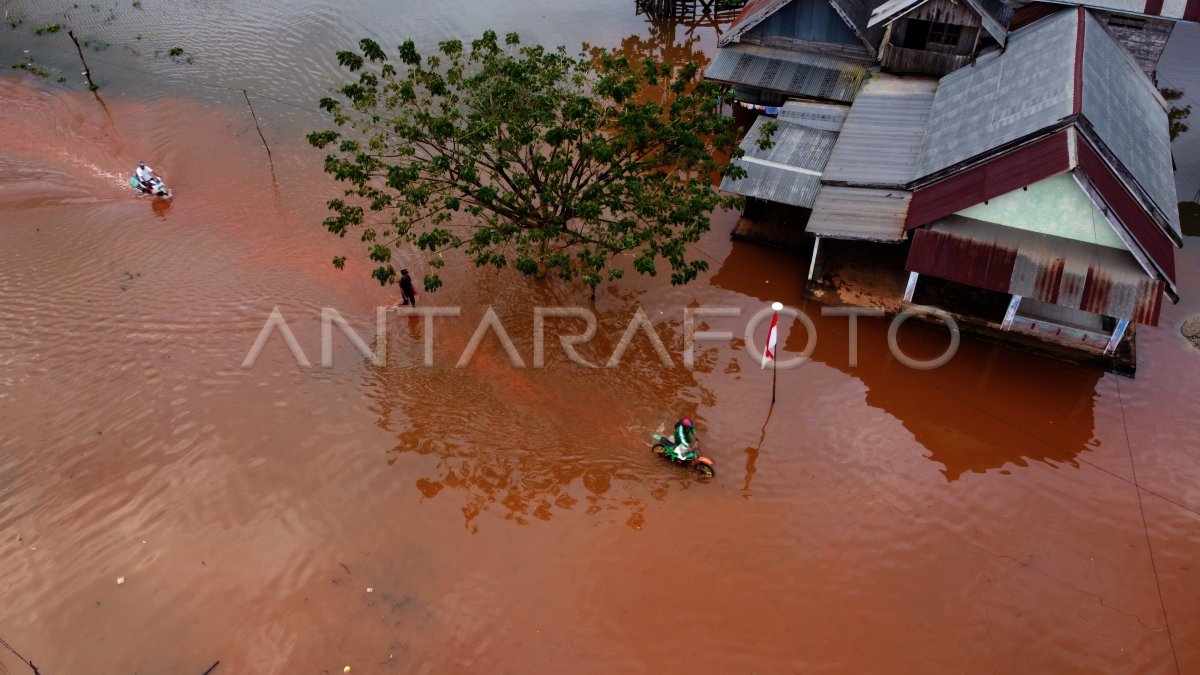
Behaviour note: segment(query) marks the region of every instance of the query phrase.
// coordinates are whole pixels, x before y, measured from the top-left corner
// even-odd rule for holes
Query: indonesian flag
[[[766,347],[763,353],[762,361],[760,369],[764,369],[768,361],[776,359],[776,348],[778,328],[778,310],[776,310],[773,316],[767,340]]]

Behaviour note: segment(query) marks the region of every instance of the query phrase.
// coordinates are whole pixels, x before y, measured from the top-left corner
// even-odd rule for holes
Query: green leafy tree
[[[713,180],[720,170],[740,178],[745,171],[735,166],[720,167],[716,157],[740,156],[733,120],[718,113],[723,94],[718,86],[702,80],[696,62],[676,65],[647,58],[635,62],[619,52],[598,50],[570,57],[564,48],[522,47],[516,34],[507,35],[502,46],[490,30],[467,46],[456,40],[441,42],[435,54],[423,57],[410,39],[400,46],[395,63],[373,40],[362,39],[358,51],[338,51],[339,64],[358,77],[319,104],[332,114],[337,128],[310,133],[310,144],[329,149],[324,170],[346,186],[343,197],[330,200],[326,229],[338,235],[359,234],[376,266],[371,274],[384,286],[397,280],[391,252],[412,245],[423,251],[434,271],[423,279],[427,292],[438,289],[444,252],[460,249],[478,266],[512,267],[527,275],[556,274],[565,279],[580,279],[591,288],[622,275],[621,257],[630,257],[634,271],[654,275],[665,262],[673,284],[685,284],[707,269],[707,262],[689,255],[689,249],[709,228],[713,209],[738,205],[739,198],[718,194]]]
[[[1187,132],[1190,127],[1184,122],[1190,115],[1192,106],[1188,105],[1181,106],[1177,105],[1170,105],[1168,112],[1169,129],[1170,139],[1173,141],[1180,135]],[[1172,103],[1182,98],[1184,93],[1182,90],[1170,88],[1163,88],[1160,91],[1165,101]]]

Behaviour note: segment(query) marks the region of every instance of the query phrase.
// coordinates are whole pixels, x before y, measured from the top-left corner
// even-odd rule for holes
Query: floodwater
[[[370,341],[377,307],[396,300],[353,261],[339,273],[328,259],[360,249],[323,231],[324,200],[336,193],[301,135],[328,122],[311,108],[337,76],[332,53],[365,33],[393,45],[405,36],[471,38],[487,27],[520,31],[531,41],[706,53],[715,47],[712,28],[651,27],[629,0],[441,3],[219,2],[83,5],[12,0],[3,7],[21,26],[0,33],[3,64],[30,58],[53,71],[48,81],[15,71],[0,78],[0,639],[46,674],[199,673],[220,661],[213,673],[540,672],[1200,672],[1200,459],[1195,450],[1200,355],[1178,333],[1183,319],[1200,312],[1200,242],[1190,237],[1179,261],[1182,303],[1164,308],[1161,327],[1138,331],[1139,375],[1132,380],[968,340],[948,366],[932,371],[908,370],[887,353],[885,320],[861,320],[857,366],[849,365],[848,323],[798,299],[806,260],[728,240],[733,214],[719,214],[700,248],[712,271],[686,288],[636,276],[599,293],[451,264],[444,289],[421,304],[461,308],[461,317],[435,319],[431,368],[422,365],[427,327],[418,319],[387,315],[386,363],[372,364],[335,328],[330,367],[321,367],[321,308],[333,308]],[[640,333],[616,368],[588,369],[567,360],[553,334],[579,332],[582,323],[551,318],[545,368],[532,368],[535,306],[587,306],[598,316],[598,335],[579,352],[603,364],[640,306],[652,320],[674,366],[666,369]],[[778,402],[771,408],[771,376],[743,351],[747,319],[773,299],[804,310],[817,327],[813,361],[778,373]],[[684,413],[695,418],[718,477],[699,481],[650,454],[647,438]],[[1199,96],[1197,29],[1179,29],[1164,60],[1162,82]],[[703,318],[699,326],[734,338],[698,343],[695,369],[683,368],[683,307],[740,307],[741,318]],[[63,34],[35,36],[33,28],[58,20],[110,45],[86,48],[101,98],[82,89],[73,45]],[[465,368],[454,367],[488,307],[495,309],[526,368],[515,368],[496,337],[488,337]],[[140,158],[162,171],[179,196],[168,205],[134,197],[124,181]],[[300,367],[277,332],[251,368],[241,367],[272,309],[278,307],[311,367]],[[1200,187],[1195,131],[1176,141],[1183,199]],[[948,343],[945,333],[906,325],[899,342],[912,356],[931,357]],[[804,350],[806,331],[784,320],[783,354]],[[32,672],[10,651],[0,648],[0,673]],[[402,258],[421,276],[420,255]],[[272,153],[267,157],[247,97]],[[193,62],[166,56],[179,45]]]

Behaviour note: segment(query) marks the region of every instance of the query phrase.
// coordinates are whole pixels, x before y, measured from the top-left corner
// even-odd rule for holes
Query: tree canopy
[[[428,259],[431,271],[423,280],[427,292],[441,287],[442,253],[461,248],[477,266],[512,267],[527,275],[554,274],[595,286],[623,275],[621,257],[629,257],[636,272],[654,275],[665,262],[673,284],[685,284],[707,269],[707,262],[691,255],[688,248],[708,230],[713,209],[737,205],[738,197],[720,195],[712,181],[720,170],[739,178],[745,171],[731,164],[722,168],[717,158],[739,156],[733,119],[720,114],[721,88],[702,80],[698,63],[671,64],[646,57],[635,63],[618,51],[590,50],[571,57],[564,48],[522,47],[516,34],[507,34],[503,43],[489,30],[468,46],[457,40],[441,41],[436,52],[422,57],[411,39],[400,45],[394,62],[374,40],[361,39],[358,51],[337,51],[339,65],[357,76],[319,104],[332,114],[337,128],[308,134],[311,145],[329,150],[323,169],[347,186],[342,197],[330,200],[326,229],[340,236],[359,234],[375,267],[372,274],[384,286],[397,280],[392,251],[416,246]]]

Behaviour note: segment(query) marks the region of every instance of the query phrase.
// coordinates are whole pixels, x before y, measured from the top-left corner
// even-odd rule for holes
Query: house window
[[[903,44],[903,48],[923,50],[931,46],[938,47],[957,47],[964,28],[960,25],[913,19],[906,22]]]
[[[1129,17],[1113,15],[1108,18],[1108,25],[1117,28],[1124,28],[1134,30],[1142,30],[1145,26],[1145,19],[1134,17]]]
[[[928,41],[931,43],[936,43],[949,46],[957,46],[961,33],[962,27],[958,25],[936,22],[931,23]]]

